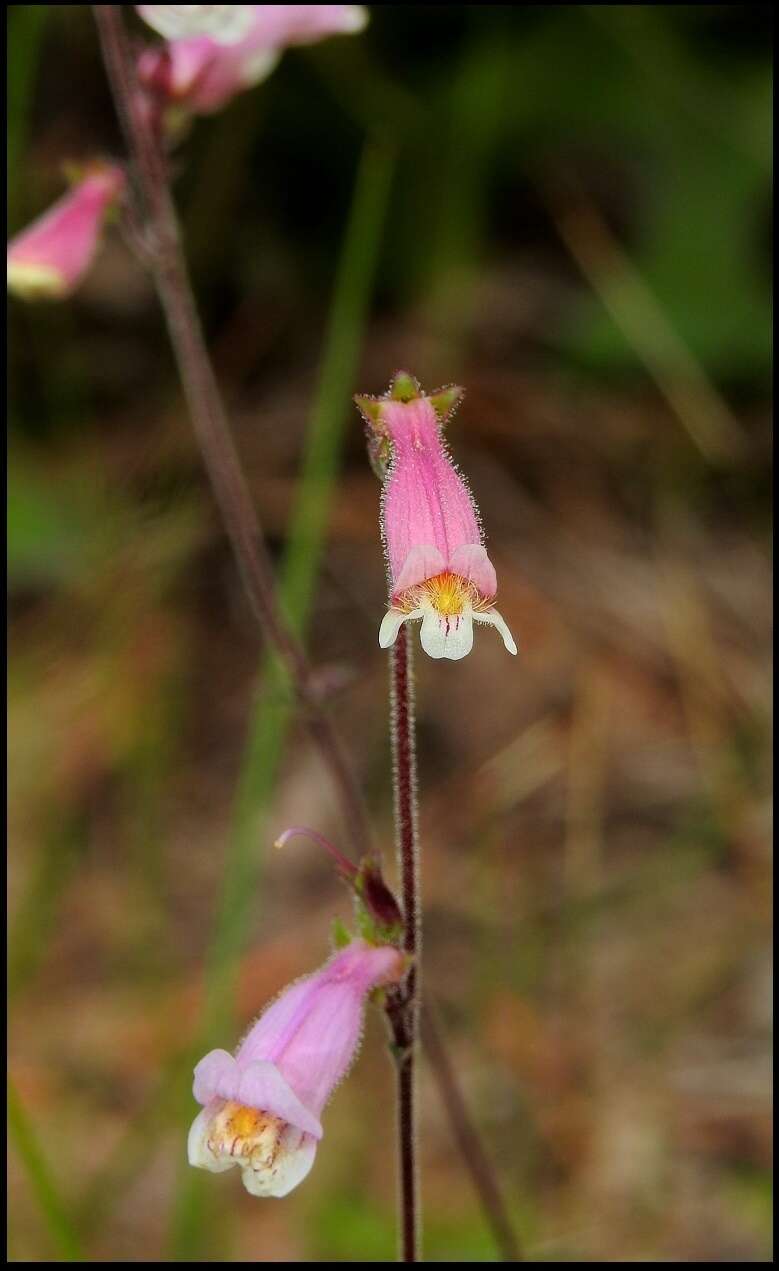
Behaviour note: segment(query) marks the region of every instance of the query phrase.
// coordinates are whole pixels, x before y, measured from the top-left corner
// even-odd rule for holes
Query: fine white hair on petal
[[[243,1166],[242,1177],[244,1186],[250,1194],[259,1197],[284,1197],[303,1181],[313,1166],[318,1144],[310,1135],[302,1133],[291,1125],[284,1133],[272,1162],[255,1167],[248,1163]]]
[[[477,612],[473,614],[477,621],[486,624],[492,625],[497,629],[501,636],[507,650],[513,655],[517,655],[517,646],[507,625],[498,611],[493,608],[483,612]]]
[[[195,1167],[205,1169],[214,1172],[223,1172],[232,1167],[238,1162],[230,1156],[215,1156],[208,1146],[208,1140],[213,1112],[213,1106],[203,1108],[193,1121],[188,1135],[187,1150],[189,1164]]]
[[[178,39],[206,35],[219,44],[234,44],[242,40],[253,23],[255,6],[228,5],[143,5],[135,7],[143,20],[159,34],[168,39]]]
[[[459,660],[469,653],[473,645],[472,609],[467,605],[459,615],[447,617],[440,615],[431,604],[424,612],[420,636],[423,650],[434,659],[447,658],[451,660]]]

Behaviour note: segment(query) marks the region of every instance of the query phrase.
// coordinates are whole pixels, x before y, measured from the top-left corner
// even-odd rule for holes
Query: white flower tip
[[[380,625],[378,636],[379,648],[386,649],[393,645],[397,637],[400,627],[407,617],[402,611],[390,608],[385,614]]]
[[[210,1133],[211,1113],[208,1108],[203,1108],[193,1121],[188,1135],[187,1148],[188,1161],[191,1166],[207,1170],[211,1172],[223,1172],[237,1163],[233,1158],[216,1156],[210,1149],[208,1143]]]
[[[261,50],[249,55],[244,59],[241,69],[241,81],[246,88],[254,87],[268,77],[277,64],[280,58],[280,51],[273,49]]]
[[[59,271],[45,265],[20,261],[7,260],[7,290],[25,300],[48,299],[61,299],[67,296],[69,291],[68,282]]]
[[[343,32],[353,34],[361,32],[367,26],[369,18],[368,10],[365,6],[357,5],[346,5],[344,8],[342,28]]]
[[[484,612],[473,614],[477,621],[487,624],[492,625],[497,629],[503,640],[505,647],[510,654],[516,656],[518,651],[517,646],[511,633],[507,625],[502,617],[497,610],[491,609]]]
[[[237,1165],[241,1168],[245,1189],[257,1197],[281,1197],[286,1195],[306,1177],[312,1167],[318,1144],[312,1136],[272,1115],[228,1101],[217,1100],[201,1110],[190,1128],[187,1147],[189,1165],[213,1172],[223,1172]]]
[[[508,627],[503,622],[500,626],[496,623],[504,643],[506,649],[512,656],[517,656],[518,651],[516,643]]]
[[[167,39],[177,39],[206,36],[218,43],[227,45],[240,42],[246,35],[254,20],[254,6],[232,5],[142,5],[135,7],[142,19],[158,33]]]
[[[253,1196],[282,1198],[287,1195],[306,1178],[313,1165],[317,1149],[317,1142],[309,1135],[303,1134],[294,1127],[288,1126],[282,1135],[272,1158],[266,1163],[245,1164],[242,1170],[242,1181],[247,1191]]]
[[[473,640],[472,611],[468,607],[459,615],[442,616],[431,606],[425,609],[420,636],[423,650],[433,659],[461,660],[472,650]]]

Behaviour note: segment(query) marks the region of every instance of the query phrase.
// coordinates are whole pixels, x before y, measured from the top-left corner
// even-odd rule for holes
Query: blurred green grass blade
[[[362,333],[374,280],[393,167],[392,151],[369,143],[360,165],[323,355],[319,384],[309,426],[300,483],[289,531],[279,593],[289,620],[299,634],[305,632],[323,549],[335,478],[339,467],[345,428],[356,420],[351,401]]]
[[[226,864],[221,900],[205,970],[204,1036],[208,1044],[232,1025],[233,1016],[233,995],[236,964],[247,934],[252,904],[252,888],[257,882],[258,854],[262,849],[262,815],[272,797],[293,712],[293,704],[283,670],[275,660],[266,669],[263,692],[255,710],[240,774],[233,829]]]
[[[379,254],[394,163],[393,153],[369,142],[361,160],[335,286],[317,390],[308,428],[299,487],[289,529],[279,591],[288,622],[303,637],[309,620],[346,425],[352,418],[350,397]],[[263,664],[262,691],[251,721],[245,754],[239,779],[233,830],[228,847],[222,894],[205,972],[205,1000],[202,1029],[197,1055],[214,1044],[229,1045],[237,964],[257,901],[258,854],[263,850],[263,817],[272,797],[295,704],[285,672],[273,655],[267,655]],[[225,1254],[224,1234],[210,1218],[214,1181],[189,1168],[183,1177],[174,1212],[172,1244],[175,1261],[206,1257],[210,1240]],[[186,1075],[188,1116],[192,1110],[188,1068]]]
[[[376,263],[390,184],[391,162],[387,151],[369,145],[361,162],[333,301],[317,391],[307,434],[298,493],[289,528],[279,587],[280,598],[290,626],[302,638],[308,625],[346,424],[351,418],[351,392]],[[265,658],[262,674],[263,691],[254,712],[239,780],[233,841],[222,904],[207,968],[206,1019],[221,1027],[228,1017],[227,986],[234,961],[245,935],[255,863],[254,853],[260,843],[259,817],[272,793],[293,706],[291,691],[285,672],[274,655]]]
[[[35,973],[47,950],[50,935],[55,926],[63,893],[81,862],[86,836],[82,820],[66,810],[58,807],[59,818],[52,817],[51,823],[43,832],[40,839],[40,850],[32,865],[31,879],[15,913],[8,937],[7,990],[9,1006]]]
[[[739,424],[632,261],[611,233],[593,203],[582,198],[569,207],[553,208],[560,234],[574,258],[608,313],[649,373],[703,456],[712,462],[727,462],[742,453],[745,442]]]
[[[584,5],[581,11],[602,29],[624,52],[650,90],[672,103],[674,109],[696,123],[717,146],[734,150],[756,163],[767,177],[771,174],[771,139],[769,102],[765,101],[766,111],[762,118],[751,118],[743,110],[746,75],[737,67],[726,82],[701,59],[691,56],[673,22],[669,21],[661,6],[641,5]]]
[[[430,247],[430,272],[426,298],[430,323],[455,344],[461,339],[472,308],[473,288],[485,238],[490,189],[490,176],[505,124],[506,107],[510,91],[512,69],[508,46],[488,40],[469,49],[453,78],[450,92],[447,155],[436,165],[438,213]]]
[[[51,1238],[62,1260],[69,1261],[84,1261],[79,1241],[56,1187],[52,1173],[40,1150],[37,1139],[14,1085],[8,1078],[7,1101],[9,1134],[37,1200]]]
[[[150,1155],[158,1150],[161,1140],[176,1132],[179,1118],[174,1116],[177,1106],[174,1096],[180,1085],[181,1056],[178,1052],[175,1057],[166,1059],[156,1081],[141,1107],[129,1115],[123,1132],[86,1183],[78,1200],[76,1211],[78,1229],[84,1240],[91,1240],[100,1232],[113,1211],[117,1197],[125,1194],[148,1164]]]
[[[8,583],[11,588],[29,586],[51,586],[70,581],[84,556],[85,534],[72,500],[62,497],[61,489],[42,472],[36,456],[25,454],[14,439],[22,431],[12,423],[7,458],[8,465],[6,518],[8,535],[7,550]]]
[[[247,179],[252,170],[252,150],[265,117],[265,99],[261,93],[246,93],[238,96],[228,108],[200,122],[204,136],[202,152],[193,158],[192,189],[189,196],[185,216],[185,238],[188,257],[200,289],[219,276],[222,269],[229,266],[230,253],[235,244],[231,234],[214,234],[213,226],[231,224],[238,215],[242,200],[247,197]]]
[[[15,230],[18,199],[18,185],[15,179],[24,146],[30,112],[30,106],[43,29],[48,15],[49,5],[17,5],[10,8],[8,26],[9,50],[7,69],[7,206],[9,230]]]

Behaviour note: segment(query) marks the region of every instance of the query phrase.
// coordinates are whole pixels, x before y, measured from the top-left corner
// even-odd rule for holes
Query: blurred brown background
[[[390,858],[392,839],[385,658],[375,639],[385,599],[377,498],[350,392],[381,392],[400,366],[431,388],[454,379],[468,390],[448,437],[481,507],[500,584],[499,606],[521,645],[516,661],[484,627],[464,663],[416,661],[427,986],[437,996],[454,1058],[531,1261],[766,1261],[770,1259],[770,761],[769,324],[770,71],[768,6],[383,6],[375,6],[366,34],[288,53],[271,78],[216,117],[196,122],[176,154],[176,193],[207,333],[257,507],[278,561],[284,550],[354,178],[366,134],[394,152],[391,196],[357,375],[337,408],[347,431],[307,641]],[[261,1202],[245,1195],[236,1172],[193,1180],[183,1157],[194,1105],[188,1089],[250,715],[259,696],[261,647],[201,468],[151,286],[114,228],[85,287],[67,306],[11,307],[10,576],[10,1068],[24,1117],[10,1155],[11,1260],[386,1261],[394,1257],[393,1109],[381,1018],[370,1018],[361,1059],[325,1114],[325,1138],[312,1176],[286,1200]],[[254,808],[250,929],[237,951],[238,999],[228,1049],[270,995],[325,959],[333,915],[350,918],[349,900],[323,859],[303,841],[274,854],[275,834],[294,821],[344,840],[330,785],[300,723],[292,728],[268,806]],[[86,6],[10,6],[10,212],[12,232],[61,193],[60,163],[99,151],[122,154]],[[496,1255],[428,1073],[423,1072],[421,1145],[427,1260],[491,1261]]]

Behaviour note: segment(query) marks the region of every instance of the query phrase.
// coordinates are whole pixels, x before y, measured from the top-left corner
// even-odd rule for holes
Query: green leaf
[[[7,1093],[9,1134],[36,1198],[53,1243],[63,1261],[84,1261],[78,1237],[57,1188],[54,1174],[43,1156],[34,1130],[15,1087],[9,1079]]]

